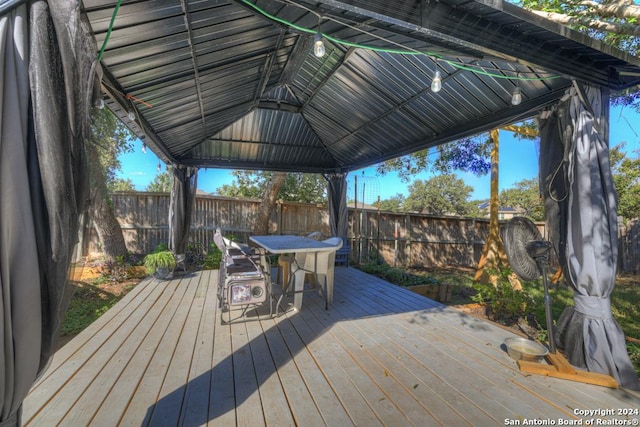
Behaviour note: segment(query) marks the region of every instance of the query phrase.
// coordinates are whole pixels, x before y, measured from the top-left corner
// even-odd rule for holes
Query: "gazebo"
[[[343,235],[346,208],[345,179],[349,171],[529,118],[538,117],[541,130],[541,182],[547,183],[548,215],[572,285],[576,290],[576,310],[567,317],[570,360],[592,370],[613,375],[624,387],[639,387],[624,347],[624,337],[611,317],[608,299],[616,277],[616,203],[608,163],[608,94],[640,84],[640,60],[556,23],[552,23],[507,2],[482,0],[405,1],[303,0],[154,1],[88,0],[80,3],[13,0],[0,5],[3,67],[0,222],[0,280],[2,299],[4,390],[0,423],[19,424],[19,407],[31,384],[47,364],[66,301],[66,272],[85,200],[86,174],[83,150],[90,108],[106,105],[175,172],[171,214],[172,244],[179,252],[189,220],[187,213],[195,190],[198,168],[232,168],[323,173],[327,179],[334,235]],[[563,203],[553,204],[552,192],[567,190]],[[559,170],[567,179],[567,188],[552,179]]]

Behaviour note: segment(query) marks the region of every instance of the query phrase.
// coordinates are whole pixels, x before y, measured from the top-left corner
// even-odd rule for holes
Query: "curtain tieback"
[[[610,297],[605,298],[592,296],[587,296],[576,294],[574,296],[575,310],[583,314],[588,317],[597,319],[606,320],[612,317],[611,310]]]

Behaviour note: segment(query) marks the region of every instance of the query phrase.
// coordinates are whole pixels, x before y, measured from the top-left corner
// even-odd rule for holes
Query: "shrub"
[[[495,286],[492,284],[479,284],[473,285],[477,292],[472,298],[474,302],[485,304],[487,309],[487,316],[491,319],[507,325],[512,325],[518,322],[519,318],[529,320],[535,312],[536,304],[534,299],[527,291],[514,289],[509,279],[511,273],[511,269],[503,268],[498,271],[490,272],[491,275],[497,275],[497,280]]]

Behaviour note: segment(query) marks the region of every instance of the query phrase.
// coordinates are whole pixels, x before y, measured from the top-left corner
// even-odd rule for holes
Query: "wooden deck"
[[[628,392],[521,373],[501,346],[510,331],[468,316],[352,268],[336,268],[334,305],[326,312],[321,298],[313,293],[305,295],[302,310],[272,319],[221,326],[216,301],[217,271],[207,271],[166,281],[145,280],[107,313],[57,353],[48,369],[24,402],[23,423],[29,426],[144,426],[148,425],[181,426],[221,425],[226,426],[345,426],[349,425],[428,426],[472,426],[513,425],[532,419],[569,421],[583,419],[630,420],[639,416],[609,415],[605,416],[583,415],[575,411],[640,409],[640,399]]]

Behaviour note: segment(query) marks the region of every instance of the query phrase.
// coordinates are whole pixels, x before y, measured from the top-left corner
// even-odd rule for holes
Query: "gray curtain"
[[[328,204],[330,220],[331,235],[341,237],[346,240],[348,231],[348,227],[347,192],[347,188],[346,173],[337,173],[325,175],[328,185]]]
[[[173,185],[170,198],[169,219],[169,249],[176,254],[184,254],[187,248],[191,223],[191,218],[194,205],[197,187],[197,169],[193,168],[173,167]]]
[[[0,155],[0,318],[2,333],[2,349],[0,356],[0,426],[20,426],[20,409],[24,398],[37,377],[47,365],[69,298],[66,275],[74,244],[77,238],[78,216],[85,206],[87,180],[83,144],[89,129],[88,118],[94,81],[95,43],[88,29],[88,23],[81,20],[77,2],[53,2],[51,11],[46,1],[34,1],[26,5],[20,6],[0,18],[0,52],[3,87],[2,92]]]
[[[587,370],[612,375],[623,387],[640,390],[640,385],[628,355],[623,332],[611,314],[610,297],[615,285],[617,258],[617,202],[610,169],[608,139],[608,91],[575,83],[569,94],[569,98],[559,106],[554,118],[541,117],[541,161],[540,173],[544,197],[553,199],[545,204],[550,215],[551,236],[556,238],[566,278],[574,291],[574,307],[566,308],[558,321],[556,334],[558,347],[564,350],[571,364]],[[562,142],[564,149],[558,149],[557,142]],[[568,189],[568,194],[563,193],[564,187]]]

